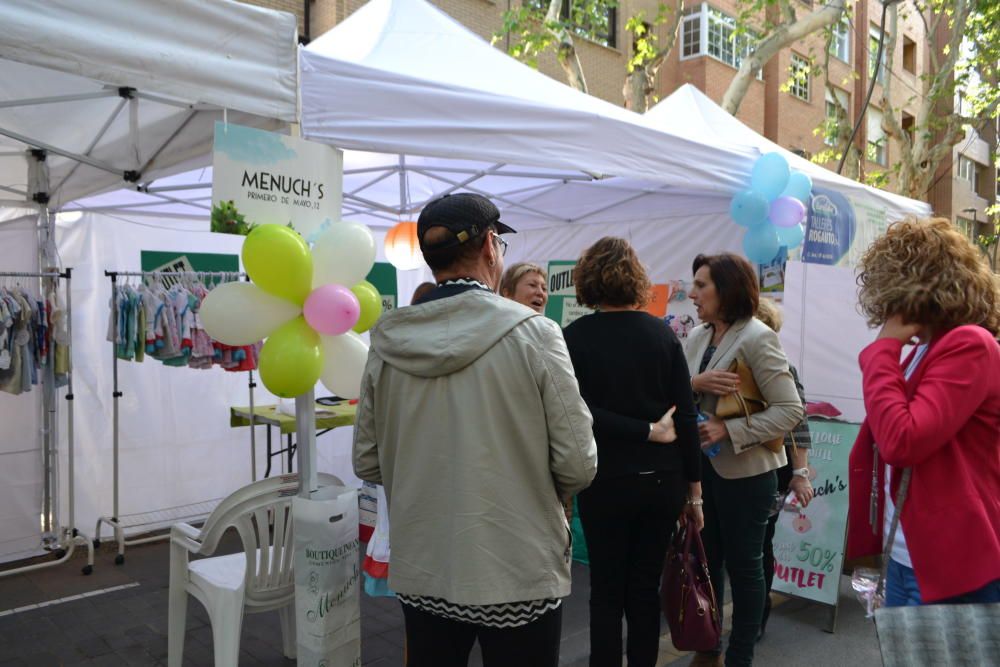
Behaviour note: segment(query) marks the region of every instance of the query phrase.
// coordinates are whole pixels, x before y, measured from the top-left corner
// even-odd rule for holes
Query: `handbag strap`
[[[912,474],[912,468],[907,468],[903,472],[899,488],[896,495],[894,512],[888,537],[883,555],[881,574],[877,587],[876,594],[880,596],[884,593],[889,561],[891,557],[891,550],[898,527],[904,503],[906,499],[911,476]]]

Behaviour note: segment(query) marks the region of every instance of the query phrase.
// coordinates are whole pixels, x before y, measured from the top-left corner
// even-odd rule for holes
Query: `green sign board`
[[[591,313],[592,310],[579,304],[576,299],[576,292],[573,280],[573,272],[577,263],[576,261],[555,260],[548,262],[549,290],[549,297],[544,314],[564,328],[577,319]]]
[[[398,304],[398,288],[396,267],[389,263],[376,262],[366,278],[377,290],[381,296],[382,304],[382,313],[384,314],[396,308]]]
[[[142,250],[141,255],[141,270],[145,272],[150,271],[178,272],[185,271],[226,272],[239,272],[239,256],[234,254],[202,253],[171,251],[172,252]]]
[[[837,603],[845,549],[848,506],[848,481],[849,455],[860,429],[860,425],[811,417],[809,422],[812,442],[809,459],[810,474],[815,496],[807,508],[800,507],[794,495],[790,494],[778,519],[773,542],[775,561],[774,591],[830,605]]]

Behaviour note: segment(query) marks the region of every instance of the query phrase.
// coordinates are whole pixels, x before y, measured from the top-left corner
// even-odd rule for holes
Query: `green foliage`
[[[233,201],[221,201],[214,205],[211,214],[211,232],[241,235],[247,235],[255,228],[255,224],[246,222],[245,218],[236,208]]]
[[[608,44],[610,37],[610,11],[618,6],[617,0],[567,0],[562,3],[562,10],[556,20],[546,20],[549,4],[546,0],[523,0],[522,4],[504,12],[500,29],[495,32],[492,38],[493,45],[510,36],[508,54],[537,69],[539,55],[550,49],[557,49],[560,44],[559,35],[565,33],[582,37],[599,43]]]
[[[864,179],[864,183],[870,186],[878,188],[883,188],[889,184],[889,176],[887,171],[870,171],[865,174]]]
[[[627,70],[630,74],[637,69],[641,69],[652,64],[662,57],[660,44],[655,28],[667,22],[675,12],[683,12],[683,1],[677,9],[672,8],[661,2],[658,6],[656,15],[648,22],[645,11],[640,11],[628,19],[625,25],[626,31],[632,36],[633,50],[632,55],[627,63]]]

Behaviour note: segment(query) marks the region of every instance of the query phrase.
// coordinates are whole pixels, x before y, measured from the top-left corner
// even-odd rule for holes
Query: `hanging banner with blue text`
[[[239,216],[249,224],[289,224],[309,242],[313,242],[324,226],[340,220],[342,199],[343,153],[333,147],[279,134],[233,124],[217,122],[215,128],[212,205],[217,208],[224,202],[229,202],[235,210],[227,209],[227,217],[235,219]]]
[[[848,459],[860,427],[856,424],[811,417],[809,421],[812,443],[809,459],[810,477],[816,495],[807,508],[800,507],[793,493],[789,495],[777,522],[773,543],[775,562],[774,591],[831,605],[837,604],[841,571],[844,559],[848,505]]]

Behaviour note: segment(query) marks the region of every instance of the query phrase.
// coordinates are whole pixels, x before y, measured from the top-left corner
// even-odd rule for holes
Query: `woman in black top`
[[[700,447],[688,369],[680,342],[665,322],[640,310],[648,300],[651,284],[632,247],[622,238],[605,237],[584,252],[573,273],[579,303],[599,309],[569,325],[564,332],[582,395],[593,415],[598,452],[598,472],[591,486],[578,496],[580,514],[589,551],[591,582],[590,617],[591,667],[621,666],[623,617],[628,621],[627,657],[629,667],[653,667],[657,660],[660,625],[658,586],[667,547],[682,509],[691,515],[701,529]]]

